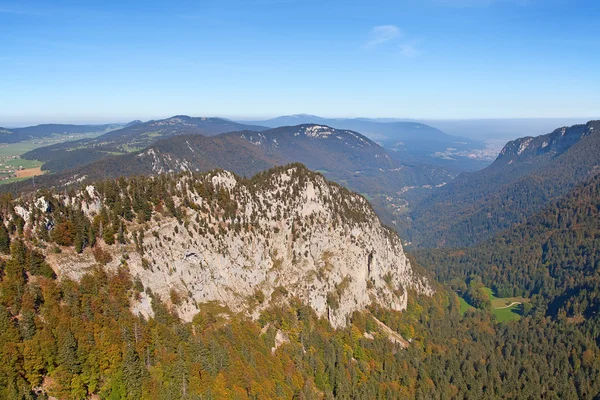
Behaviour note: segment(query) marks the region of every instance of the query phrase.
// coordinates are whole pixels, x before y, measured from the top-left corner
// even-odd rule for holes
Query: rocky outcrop
[[[202,303],[216,302],[255,317],[270,304],[284,303],[296,298],[311,306],[319,316],[326,317],[334,327],[343,327],[352,313],[374,303],[396,310],[403,310],[406,306],[409,289],[429,295],[432,291],[426,279],[416,275],[405,255],[399,237],[383,225],[364,198],[328,181],[298,164],[262,173],[251,180],[240,178],[224,170],[199,176],[182,174],[177,185],[185,195],[173,196],[173,203],[182,210],[181,216],[166,216],[155,212],[151,221],[143,224],[132,222],[127,226],[128,243],[106,246],[113,258],[107,268],[126,265],[132,276],[175,308],[183,320],[191,320]],[[59,275],[77,279],[96,263],[91,250],[87,249],[81,254],[65,251],[60,254],[48,254],[48,260]],[[87,187],[82,208],[91,218],[97,212],[100,199],[93,195],[93,188]],[[143,297],[144,304],[134,304],[134,309],[148,316],[148,299]],[[205,194],[206,190],[213,193],[211,202]]]
[[[600,129],[600,121],[591,121],[585,124],[559,128],[548,134],[535,137],[526,137],[517,139],[507,143],[500,153],[495,164],[509,164],[526,161],[542,156],[556,156],[565,152],[583,138],[598,132]]]

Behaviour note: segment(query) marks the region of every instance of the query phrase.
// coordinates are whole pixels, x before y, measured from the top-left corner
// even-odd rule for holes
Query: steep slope
[[[237,130],[262,130],[267,128],[258,126],[239,124],[228,120],[217,118],[194,118],[187,116],[175,116],[170,118],[142,123],[128,124],[125,128],[109,132],[96,138],[63,143],[36,149],[21,156],[26,159],[38,160],[44,162],[42,169],[51,172],[61,172],[102,159],[111,155],[126,154],[143,149],[161,139],[181,135],[200,134],[206,136],[211,136],[222,133]]]
[[[434,271],[439,279],[448,282],[455,278],[464,279],[474,274],[480,276],[486,285],[493,288],[503,297],[518,296],[535,297],[534,307],[555,317],[561,310],[569,316],[584,316],[588,318],[595,316],[600,309],[600,174],[575,188],[562,198],[548,205],[541,211],[533,215],[524,223],[516,226],[475,247],[459,251],[449,250],[426,250],[416,253],[420,263]]]
[[[494,163],[486,169],[470,174],[463,174],[446,186],[433,192],[432,196],[423,201],[411,212],[412,224],[410,237],[414,244],[425,247],[438,246],[457,246],[473,244],[517,223],[523,222],[527,216],[539,210],[554,199],[566,193],[576,185],[599,172],[600,158],[600,121],[591,121],[584,125],[561,128],[552,133],[535,138],[524,138],[508,143]]]
[[[122,128],[122,124],[85,125],[55,124],[43,124],[34,126],[19,128],[14,128],[8,129],[4,128],[0,128],[0,143],[16,143],[21,141],[39,138],[42,138],[56,134],[74,134],[97,133],[110,131]]]
[[[171,300],[182,318],[189,321],[197,313],[199,304],[217,302],[237,312],[244,312],[255,317],[267,306],[297,298],[314,309],[318,316],[326,317],[334,327],[345,326],[347,319],[354,311],[363,310],[373,302],[395,311],[406,308],[409,289],[428,294],[432,292],[426,280],[414,274],[397,235],[383,226],[365,199],[327,181],[298,163],[264,172],[249,180],[239,178],[226,171],[203,174],[161,175],[155,178],[140,178],[91,186],[71,196],[46,195],[17,206],[15,210],[32,229],[41,226],[52,227],[48,235],[59,244],[73,244],[81,254],[70,248],[47,255],[47,260],[59,277],[78,279],[98,262],[98,251],[85,250],[86,244],[98,241],[89,233],[95,231],[107,244],[104,249],[107,268],[115,269],[124,262],[132,276],[165,301]],[[135,307],[145,312],[143,301]]]

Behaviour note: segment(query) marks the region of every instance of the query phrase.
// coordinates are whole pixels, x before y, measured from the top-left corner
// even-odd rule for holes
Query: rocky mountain
[[[115,130],[94,138],[62,143],[36,149],[24,154],[22,157],[26,159],[37,160],[44,162],[43,169],[52,172],[62,172],[80,166],[85,165],[112,155],[127,154],[143,149],[161,139],[182,135],[196,135],[213,136],[221,133],[239,130],[263,130],[267,128],[258,126],[241,124],[221,118],[195,118],[187,116],[175,116],[167,119],[150,121],[143,123],[131,123],[121,129]]]
[[[47,137],[53,135],[97,133],[100,133],[115,130],[123,127],[122,124],[85,125],[58,124],[43,124],[39,125],[19,128],[14,128],[8,129],[4,128],[0,128],[0,143],[16,143],[21,141]]]
[[[255,121],[254,123],[274,128],[278,127],[305,124],[316,124],[329,126],[338,129],[345,129],[359,132],[392,152],[390,154],[404,162],[423,163],[438,165],[448,168],[454,168],[459,171],[478,169],[488,165],[490,161],[486,159],[477,160],[476,152],[471,151],[485,149],[484,143],[478,140],[449,135],[438,129],[425,124],[414,121],[408,121],[360,118],[325,118],[313,115],[299,114],[279,117],[263,121]]]
[[[50,227],[49,237],[62,247],[60,252],[47,252],[46,261],[60,278],[79,279],[101,261],[110,270],[125,264],[134,279],[177,309],[180,317],[190,322],[200,305],[214,302],[254,317],[271,304],[299,299],[336,327],[345,326],[349,315],[374,303],[396,311],[406,308],[409,290],[423,294],[433,293],[427,281],[414,273],[396,233],[383,226],[365,198],[327,181],[298,163],[264,172],[250,179],[239,178],[226,170],[201,175],[188,173],[108,182],[88,186],[82,191],[68,195],[48,194],[19,203],[14,209],[14,215],[20,216],[27,229],[35,230]],[[132,305],[133,309],[147,316],[152,314],[147,295],[143,294]],[[95,240],[89,234],[94,231],[103,239]],[[95,241],[95,250],[86,246]]]
[[[425,246],[456,246],[469,245],[485,239],[498,232],[525,221],[527,216],[540,210],[549,202],[565,194],[575,186],[600,172],[600,121],[591,121],[586,124],[560,128],[547,135],[519,139],[508,143],[493,164],[483,170],[469,174],[463,174],[447,185],[436,190],[412,210],[410,215],[412,227],[407,231],[414,245]]]
[[[596,121],[592,121],[584,125],[576,125],[569,127],[561,127],[548,134],[535,137],[525,137],[509,142],[500,153],[494,165],[495,168],[503,165],[517,163],[529,163],[538,164],[547,158],[553,158],[565,152],[585,137],[593,134],[595,129],[599,129],[600,122]]]

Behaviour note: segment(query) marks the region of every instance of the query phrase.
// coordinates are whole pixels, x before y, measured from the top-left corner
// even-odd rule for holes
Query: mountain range
[[[524,222],[528,216],[538,211],[551,201],[565,194],[577,184],[589,179],[600,171],[600,121],[591,121],[586,124],[560,128],[546,135],[522,138],[508,142],[494,163],[479,172],[462,174],[447,185],[433,192],[410,212],[408,233],[414,245],[425,247],[438,246],[458,246],[474,244],[516,224]]]
[[[93,140],[98,146],[77,150],[67,150],[68,146],[77,146],[77,143],[53,146],[32,151],[24,156],[39,159],[45,154],[60,153],[62,157],[47,163],[62,162],[58,172],[38,177],[35,184],[39,187],[60,187],[99,179],[177,171],[207,171],[217,168],[226,169],[242,176],[249,176],[273,166],[299,162],[337,182],[370,197],[381,217],[388,223],[392,223],[406,205],[408,196],[418,196],[453,179],[454,175],[440,167],[421,164],[404,164],[389,155],[385,149],[361,134],[347,130],[341,130],[319,125],[300,125],[264,130],[259,132],[247,130],[210,136],[195,133],[177,135],[156,141],[145,149],[121,155],[106,156],[106,149],[125,146],[124,134],[117,131],[108,134],[117,138],[113,141],[100,137]],[[148,126],[140,124],[126,130],[129,138],[147,138]],[[30,182],[18,182],[2,187],[4,191],[31,190]],[[155,130],[157,126],[168,126],[167,133],[172,132],[172,124],[181,125],[181,119],[175,121],[152,123],[149,128]],[[98,155],[97,161],[91,162],[93,153]],[[197,127],[192,127],[191,132],[197,132]]]
[[[475,158],[475,151],[484,149],[485,145],[482,141],[449,135],[438,129],[416,121],[401,121],[393,119],[347,118],[326,118],[305,114],[283,116],[267,120],[252,121],[256,124],[273,128],[277,127],[304,124],[318,124],[325,125],[339,129],[346,129],[359,132],[391,151],[391,154],[405,162],[418,162],[438,165],[458,171],[475,170],[488,164],[487,158]]]

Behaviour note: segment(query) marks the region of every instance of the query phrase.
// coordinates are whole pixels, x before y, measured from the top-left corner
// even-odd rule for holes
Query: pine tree
[[[133,345],[129,343],[126,346],[126,350],[124,355],[122,367],[122,372],[127,394],[127,398],[133,400],[141,398],[143,371],[143,366],[138,354]]]
[[[3,219],[0,218],[0,252],[4,254],[9,254],[10,252],[10,236],[8,231],[4,223]]]

